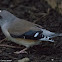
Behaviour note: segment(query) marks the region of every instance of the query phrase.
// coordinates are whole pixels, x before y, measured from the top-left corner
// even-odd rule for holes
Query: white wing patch
[[[35,37],[37,37],[39,33],[38,31],[34,36]]]
[[[1,9],[0,11],[1,13]]]

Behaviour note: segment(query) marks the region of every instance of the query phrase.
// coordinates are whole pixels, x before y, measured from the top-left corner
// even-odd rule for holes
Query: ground
[[[40,25],[44,27],[44,28],[49,30],[53,32],[60,33],[62,32],[62,14],[60,14],[58,10],[54,9],[52,9],[52,8],[48,3],[47,1],[43,0],[0,0],[0,9],[4,9],[9,11],[15,15],[16,16],[22,19],[28,20],[29,21]],[[28,57],[30,60],[30,62],[53,62],[51,61],[56,62],[62,62],[62,37],[57,37],[53,39],[56,41],[54,43],[48,42],[42,42],[41,45],[34,46],[30,48],[27,50],[28,54],[14,54],[13,52],[20,50],[24,48],[24,46],[21,46],[10,41],[4,40],[6,41],[0,42],[0,59],[4,60],[2,59],[8,60],[12,60],[12,62],[15,62],[15,60],[21,59],[25,57]],[[0,40],[4,39],[5,37],[0,28]]]

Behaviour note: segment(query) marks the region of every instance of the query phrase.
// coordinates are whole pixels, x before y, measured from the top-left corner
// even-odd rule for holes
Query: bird
[[[21,19],[13,15],[13,14],[6,10],[0,10],[0,26],[2,31],[6,37],[7,38],[13,42],[15,42],[17,44],[25,46],[25,47],[27,47],[22,50],[18,52],[15,53],[21,53],[28,49],[28,48],[33,46],[36,45],[40,44],[43,40],[44,41],[54,42],[53,38],[52,40],[53,37],[62,36],[62,33],[55,33],[45,29],[41,26],[37,24],[33,23],[23,19]]]

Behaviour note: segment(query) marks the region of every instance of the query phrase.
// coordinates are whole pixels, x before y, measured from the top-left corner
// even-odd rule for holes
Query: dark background
[[[12,13],[16,16],[22,19],[28,20],[29,21],[40,25],[44,27],[44,28],[53,32],[60,33],[62,32],[62,15],[59,11],[57,5],[55,9],[52,8],[51,5],[49,5],[47,1],[43,0],[0,0],[0,9],[2,10],[6,9],[4,10],[7,10]],[[0,42],[0,59],[12,59],[13,61],[14,62],[16,60],[21,59],[25,57],[28,57],[29,58],[31,62],[47,62],[45,61],[50,62],[52,62],[52,60],[53,58],[54,60],[53,62],[58,62],[62,62],[62,37],[58,37],[54,38],[55,42],[54,43],[46,42],[42,42],[41,45],[35,46],[34,46],[31,48],[27,50],[28,54],[21,54],[17,55],[19,54],[15,54],[12,52],[20,50],[24,48],[24,46],[20,46],[12,42],[8,41],[6,41]],[[0,30],[0,40],[4,39],[5,37],[1,31],[1,28]],[[15,47],[8,47],[10,46],[15,46]],[[17,47],[21,47],[19,48],[15,48]],[[9,46],[7,46],[8,44]]]

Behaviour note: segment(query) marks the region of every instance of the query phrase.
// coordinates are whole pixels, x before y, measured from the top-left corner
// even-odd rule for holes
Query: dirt
[[[47,1],[43,0],[0,0],[0,9],[2,10],[4,9],[10,11],[12,13],[16,16],[22,19],[24,19],[29,21],[40,25],[44,27],[44,28],[49,30],[53,32],[60,33],[62,32],[62,14],[61,14],[55,9],[56,10],[52,9],[52,8],[48,3]],[[42,42],[41,45],[34,46],[30,48],[27,50],[28,54],[14,54],[15,51],[18,51],[24,48],[24,46],[21,46],[10,41],[4,40],[6,41],[0,42],[0,60],[12,60],[12,62],[14,62],[19,59],[21,59],[25,57],[28,57],[30,60],[30,62],[53,62],[51,61],[56,62],[62,62],[62,37],[57,37],[53,39],[56,41],[54,43],[48,42]],[[5,37],[0,28],[0,40],[4,39]]]

